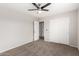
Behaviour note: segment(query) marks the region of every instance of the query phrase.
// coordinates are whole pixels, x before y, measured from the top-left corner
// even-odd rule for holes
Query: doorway
[[[40,40],[44,40],[44,22],[39,22],[39,38]]]
[[[34,21],[33,26],[33,34],[34,40],[33,38],[34,41],[39,40],[44,40],[44,22]]]

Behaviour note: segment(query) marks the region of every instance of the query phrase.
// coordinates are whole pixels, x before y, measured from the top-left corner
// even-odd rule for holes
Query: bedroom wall
[[[6,7],[7,8],[3,7],[0,6],[0,53],[8,50],[22,45],[33,41],[33,20],[36,19],[27,13],[25,14],[27,15],[18,12],[14,10],[10,9]]]
[[[75,11],[69,11],[71,12],[64,13],[57,15],[44,18],[41,18],[44,20],[45,24],[44,29],[45,27],[45,32],[44,33],[46,42],[47,41],[54,42],[58,43],[65,44],[75,47],[77,47],[77,42],[78,44],[77,39],[77,10],[73,10]],[[50,22],[51,22],[51,23],[50,24]],[[51,27],[51,28],[50,29],[50,27]]]

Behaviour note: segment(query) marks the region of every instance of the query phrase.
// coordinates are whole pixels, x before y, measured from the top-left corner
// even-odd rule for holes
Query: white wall
[[[75,47],[77,47],[78,40],[77,39],[77,11],[78,10],[74,11],[70,14],[70,25],[69,30],[70,34],[69,39],[69,45]]]
[[[2,7],[0,5],[0,53],[8,50],[19,46],[33,41],[33,20],[36,18],[34,18],[28,14],[26,12],[26,15],[23,14],[16,11],[12,10],[8,8]]]
[[[44,20],[45,24],[45,33],[44,31],[45,39],[46,41],[50,41],[60,43],[69,45],[75,47],[77,47],[77,10],[76,10],[69,12],[60,14],[58,15],[48,17],[44,18],[41,18]],[[47,28],[47,32],[46,30]],[[64,26],[65,26],[65,27],[64,28]],[[50,27],[51,27],[51,28],[50,29]]]

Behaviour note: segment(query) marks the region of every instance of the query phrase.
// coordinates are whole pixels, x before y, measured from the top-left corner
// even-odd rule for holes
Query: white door
[[[50,20],[50,31],[49,29],[50,37],[50,41],[56,42],[59,43],[68,44],[69,42],[69,19],[67,18],[60,18],[56,19]]]
[[[37,40],[39,40],[39,22],[38,21],[34,21],[34,41]]]

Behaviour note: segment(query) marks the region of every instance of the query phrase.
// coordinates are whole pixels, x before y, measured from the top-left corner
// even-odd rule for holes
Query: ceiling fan
[[[35,10],[40,11],[50,11],[47,9],[43,9],[46,7],[50,5],[52,3],[48,3],[42,6],[41,7],[41,3],[35,4],[37,3],[31,3],[37,8],[35,9],[28,9],[28,11],[37,11]]]

